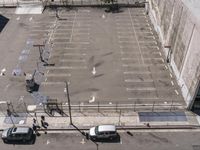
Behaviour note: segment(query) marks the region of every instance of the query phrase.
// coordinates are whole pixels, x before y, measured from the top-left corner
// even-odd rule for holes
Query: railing
[[[0,7],[14,7],[18,6],[19,0],[0,0]]]
[[[102,102],[97,102],[93,104],[86,103],[80,102],[76,104],[71,104],[71,107],[72,111],[77,111],[81,112],[88,111],[94,111],[98,112],[105,111],[113,111],[117,112],[122,111],[135,111],[133,112],[142,111],[152,111],[150,112],[159,111],[175,111],[186,110],[186,107],[183,105],[177,102],[172,101],[170,102],[160,103],[156,102],[148,103],[136,103],[138,102],[130,103],[126,103],[114,102],[110,103]],[[64,110],[68,109],[68,105],[64,104],[66,105],[62,105]]]
[[[168,112],[183,111],[187,110],[185,105],[175,101],[165,102],[166,103],[156,102],[152,102],[144,103],[146,102],[141,103],[133,102],[123,102],[125,103],[119,102],[104,102],[99,102],[92,103],[84,102],[75,102],[71,103],[71,111],[76,112],[93,112],[97,113],[106,112],[129,112],[127,111],[134,112],[158,112],[162,112],[166,111]],[[27,108],[28,104],[22,101],[18,104],[14,104],[6,102],[1,102],[0,105],[0,110],[2,113],[6,113],[7,109],[15,113],[24,113],[28,112]],[[64,113],[68,113],[68,104],[65,102],[59,103],[60,108]],[[47,104],[43,102],[43,105],[36,105],[36,112],[46,112],[46,110],[44,109]]]

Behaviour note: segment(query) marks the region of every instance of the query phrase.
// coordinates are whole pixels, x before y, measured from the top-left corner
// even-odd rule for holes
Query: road
[[[153,150],[157,149],[162,150],[199,150],[200,148],[199,139],[200,141],[200,132],[132,132],[133,136],[131,136],[126,133],[120,133],[120,143],[98,143],[98,149],[97,145],[92,142],[87,140],[79,133],[53,133],[43,134],[39,137],[37,137],[35,144],[31,145],[12,145],[4,144],[0,141],[1,150],[28,150],[26,149],[33,150],[88,150],[129,150]]]

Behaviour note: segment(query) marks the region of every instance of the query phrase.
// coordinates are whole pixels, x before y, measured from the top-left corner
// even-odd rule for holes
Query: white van
[[[97,139],[111,139],[111,140],[117,137],[117,133],[116,128],[114,125],[101,125],[94,127],[90,128],[89,133],[90,138],[94,140]]]

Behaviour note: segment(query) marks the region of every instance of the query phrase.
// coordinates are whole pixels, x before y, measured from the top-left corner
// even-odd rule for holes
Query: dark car
[[[10,128],[3,130],[2,135],[2,140],[5,142],[14,141],[18,141],[23,142],[30,141],[34,133],[33,132],[32,128],[28,127],[14,127]]]

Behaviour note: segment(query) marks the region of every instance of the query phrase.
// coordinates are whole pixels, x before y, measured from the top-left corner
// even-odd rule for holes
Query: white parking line
[[[159,50],[159,47],[155,45],[142,46],[141,44],[141,49],[143,49],[144,47],[144,49],[148,47],[149,48],[154,48],[158,50]]]
[[[170,77],[173,78],[173,76],[170,72]]]
[[[128,57],[124,58],[121,58],[122,62],[124,59],[124,61],[129,60],[138,60],[138,57],[134,57],[136,58],[132,57],[126,58]],[[164,64],[163,59],[164,58],[142,58],[145,60],[161,60]]]
[[[126,67],[135,67],[139,65],[142,66],[149,66],[147,67],[151,66],[155,66],[154,64],[124,64],[121,66]],[[164,66],[163,65],[163,64],[156,64],[156,66]]]
[[[138,74],[140,72],[136,71],[125,71],[127,72],[123,72],[123,74]],[[151,72],[147,71],[141,71],[140,75],[141,74],[151,74]]]
[[[59,73],[61,74],[45,74],[45,77],[70,77],[72,75],[70,74],[63,74]]]
[[[56,67],[47,67],[47,69],[51,70],[55,70],[54,69],[56,70],[61,69],[70,69],[74,70],[79,69],[87,69],[87,66],[62,66],[58,67],[54,68]]]
[[[137,87],[135,88],[126,88],[127,91],[141,91],[145,90],[152,91],[156,91],[156,88],[154,87],[145,87],[141,88]]]
[[[179,95],[179,92],[176,90],[174,90],[177,95]]]
[[[60,82],[56,81],[57,82],[43,82],[42,81],[41,86],[50,85],[60,84],[65,85],[65,83],[64,82]]]
[[[61,59],[58,61],[63,62],[86,62],[86,60],[82,59],[84,60],[76,59]]]
[[[146,40],[148,41],[137,40],[140,41],[138,42],[142,44],[143,43],[147,44],[146,43],[148,44],[153,43],[157,45],[158,45],[157,41],[153,41],[155,40],[151,41]]]
[[[123,81],[129,83],[142,82],[153,82],[155,80],[149,79],[143,79],[145,80],[137,79],[126,79]]]
[[[150,100],[154,99],[155,100],[160,99],[158,98],[155,97],[151,98],[140,98],[143,100]],[[130,97],[130,98],[127,99],[130,100],[138,100],[138,98],[134,97],[135,98]]]

